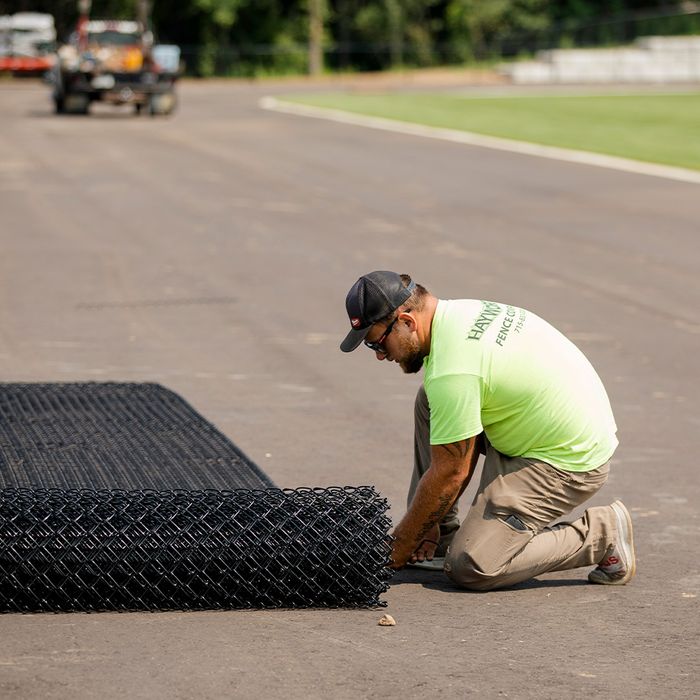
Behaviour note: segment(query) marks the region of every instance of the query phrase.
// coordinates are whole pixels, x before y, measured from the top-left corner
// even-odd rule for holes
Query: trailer
[[[40,75],[51,69],[55,61],[55,54],[56,32],[52,15],[43,13],[27,12],[20,12],[12,15],[0,16],[0,72],[5,71],[18,75]]]

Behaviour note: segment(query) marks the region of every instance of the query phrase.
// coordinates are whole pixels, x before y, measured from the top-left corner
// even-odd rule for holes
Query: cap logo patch
[[[359,318],[352,318],[351,320],[351,324],[353,328],[358,328],[361,324],[361,319]]]

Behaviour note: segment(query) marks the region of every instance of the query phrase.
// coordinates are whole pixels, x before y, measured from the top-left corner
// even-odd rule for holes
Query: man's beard
[[[405,356],[399,363],[404,373],[418,373],[423,367],[423,360],[425,356],[420,347],[418,340],[414,338],[401,338],[401,348],[402,352]]]

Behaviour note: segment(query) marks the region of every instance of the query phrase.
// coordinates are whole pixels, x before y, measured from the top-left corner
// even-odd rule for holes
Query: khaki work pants
[[[596,564],[602,560],[616,536],[616,518],[611,506],[589,508],[579,520],[551,525],[553,521],[566,514],[595,494],[608,479],[609,463],[588,472],[566,472],[542,461],[503,455],[484,441],[485,459],[482,476],[476,496],[466,517],[460,526],[456,505],[446,514],[441,523],[441,546],[448,546],[444,571],[458,585],[475,590],[488,590],[510,586],[549,571],[565,570]],[[425,391],[421,386],[415,402],[415,460],[408,500],[410,505],[421,476],[429,469],[431,461],[429,438],[430,427],[429,408]]]

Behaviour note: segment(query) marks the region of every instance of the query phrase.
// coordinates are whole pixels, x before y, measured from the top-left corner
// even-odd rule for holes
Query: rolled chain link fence
[[[61,611],[337,607],[380,606],[390,578],[387,503],[372,487],[278,489],[246,456],[177,395],[155,384],[0,384],[0,611]]]

